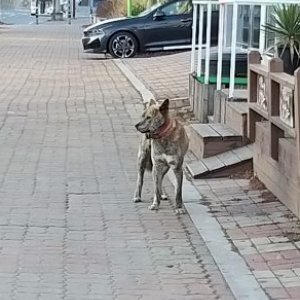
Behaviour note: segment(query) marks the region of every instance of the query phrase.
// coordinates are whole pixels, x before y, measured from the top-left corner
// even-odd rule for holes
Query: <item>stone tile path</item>
[[[165,300],[234,299],[207,247],[195,228],[188,215],[178,218],[174,213],[173,201],[164,201],[158,213],[149,212],[147,208],[152,192],[152,182],[149,175],[146,180],[144,198],[146,202],[136,205],[131,200],[136,178],[136,160],[138,136],[133,127],[142,109],[140,96],[118,69],[112,61],[82,53],[80,42],[81,25],[78,21],[69,26],[65,22],[21,27],[7,27],[1,31],[0,46],[0,213],[0,300],[7,300],[92,300],[150,299]],[[166,192],[172,196],[171,184],[166,182]]]

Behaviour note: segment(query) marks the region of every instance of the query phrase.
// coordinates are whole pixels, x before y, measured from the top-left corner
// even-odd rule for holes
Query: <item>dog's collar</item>
[[[164,138],[168,136],[172,133],[176,126],[176,120],[172,119],[167,119],[167,121],[153,133],[147,133],[146,136],[149,139],[157,139]]]

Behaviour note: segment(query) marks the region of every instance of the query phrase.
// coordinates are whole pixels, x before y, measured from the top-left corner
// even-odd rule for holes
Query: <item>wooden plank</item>
[[[255,144],[249,144],[244,147],[247,147],[253,154],[254,145]]]
[[[223,137],[228,136],[236,136],[237,134],[237,133],[224,124],[216,123],[214,124],[210,124],[211,128],[213,128],[217,133]]]
[[[228,102],[227,105],[231,107],[233,109],[238,113],[242,115],[247,114],[248,114],[249,109],[249,105],[248,102]]]
[[[254,71],[256,73],[261,75],[268,76],[268,70],[266,66],[261,64],[253,64],[249,65],[249,67],[250,71]]]
[[[245,147],[237,148],[238,149],[233,149],[232,152],[238,156],[241,160],[248,160],[253,158],[253,151],[251,151],[246,145]]]
[[[241,159],[232,151],[227,151],[217,156],[220,161],[226,166],[231,166],[233,165],[241,162]]]
[[[210,124],[211,127],[217,132],[221,135],[223,140],[240,141],[242,140],[242,136],[240,135],[236,132],[226,125],[218,123],[214,124]]]
[[[208,173],[209,172],[208,168],[204,165],[202,161],[192,161],[194,162],[187,163],[186,166],[188,170],[194,179],[195,178],[199,176],[202,176]]]
[[[234,96],[234,100],[233,102],[237,101],[238,100],[242,101],[244,101],[242,100],[247,101],[248,97],[248,90],[246,89],[236,89],[235,92]],[[228,89],[223,89],[222,91],[223,93],[223,97],[229,98],[229,91]]]
[[[202,160],[202,163],[206,166],[209,171],[214,171],[222,168],[226,166],[225,165],[222,161],[219,160],[217,156],[213,156],[213,157],[206,158]]]
[[[255,103],[253,102],[254,103],[249,103],[249,109],[253,110],[254,111],[261,116],[267,120],[268,120],[269,116],[268,111],[263,110],[255,101]]]
[[[194,131],[195,132],[202,138],[206,140],[206,139],[213,140],[221,140],[222,138],[220,134],[218,133],[207,124],[192,124],[191,126]]]
[[[283,86],[286,86],[290,88],[290,89],[294,89],[295,87],[295,77],[284,72],[272,72],[274,73],[270,73],[270,79],[275,81],[279,83]]]

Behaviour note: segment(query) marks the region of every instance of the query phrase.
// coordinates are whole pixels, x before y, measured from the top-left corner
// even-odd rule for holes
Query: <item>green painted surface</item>
[[[235,84],[240,85],[247,85],[247,78],[245,77],[236,77],[235,80]],[[209,76],[209,83],[214,84],[218,83],[217,82],[217,76],[213,75]],[[222,84],[229,84],[230,82],[230,78],[228,77],[222,77]],[[201,82],[199,83],[204,83],[204,75],[200,75],[202,76],[197,76],[195,77],[197,81]]]

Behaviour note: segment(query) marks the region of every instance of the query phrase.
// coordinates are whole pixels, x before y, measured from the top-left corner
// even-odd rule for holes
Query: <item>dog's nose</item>
[[[136,125],[135,123],[135,128],[138,129],[139,125],[139,123],[137,123]]]

